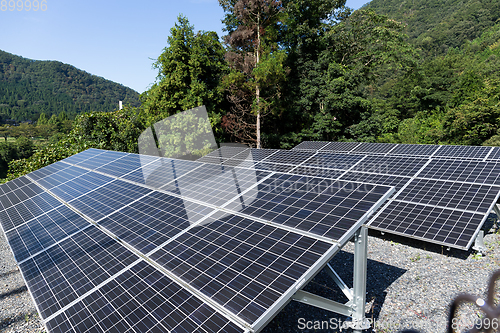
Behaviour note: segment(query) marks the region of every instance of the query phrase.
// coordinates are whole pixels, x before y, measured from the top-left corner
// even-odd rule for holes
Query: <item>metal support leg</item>
[[[494,211],[497,216],[497,217],[494,223],[494,228],[496,231],[499,227],[498,223],[500,219],[500,210],[498,206],[498,204],[495,204],[493,208]]]
[[[354,261],[353,284],[353,303],[352,307],[353,311],[351,328],[357,333],[361,333],[364,330],[370,328],[370,322],[365,317],[366,291],[367,269],[367,252],[368,232],[366,227],[361,227],[356,233],[354,237]]]
[[[484,243],[484,231],[482,230],[480,230],[477,236],[474,244],[473,249],[474,250],[478,251],[479,254],[483,255],[486,251],[487,249]]]

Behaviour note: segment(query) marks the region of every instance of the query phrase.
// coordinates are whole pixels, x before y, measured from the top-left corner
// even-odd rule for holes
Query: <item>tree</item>
[[[34,147],[33,142],[29,139],[23,136],[21,136],[16,140],[17,152],[17,157],[18,159],[22,159],[30,157],[33,153],[34,151]]]
[[[230,48],[226,56],[232,70],[224,79],[224,86],[229,92],[229,100],[231,104],[231,112],[225,118],[223,124],[237,138],[244,142],[255,144],[257,148],[261,148],[261,120],[264,115],[272,111],[278,112],[281,94],[280,83],[284,81],[288,70],[284,64],[286,53],[278,48],[277,37],[280,23],[282,19],[283,9],[281,1],[275,0],[225,0],[218,0],[226,12],[226,29],[229,33],[225,39]]]
[[[48,121],[46,114],[42,112],[39,117],[37,121],[37,126],[40,125],[46,125]]]
[[[0,126],[0,136],[2,136],[4,138],[5,142],[7,141],[8,137],[10,134],[10,125],[4,125]]]
[[[143,106],[150,119],[148,121],[149,125],[176,113],[205,104],[213,125],[220,123],[223,110],[223,94],[219,87],[221,79],[228,69],[224,57],[224,49],[220,43],[216,32],[206,32],[202,31],[195,33],[194,28],[185,16],[179,16],[178,21],[170,31],[171,35],[168,38],[168,45],[153,65],[158,71],[157,80],[149,90],[141,95]]]

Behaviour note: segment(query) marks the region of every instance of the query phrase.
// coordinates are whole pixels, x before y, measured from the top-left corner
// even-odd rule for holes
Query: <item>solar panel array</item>
[[[364,154],[373,155],[389,155],[419,157],[429,157],[447,159],[468,159],[473,160],[496,161],[500,160],[500,147],[476,146],[438,145],[408,144],[375,143],[343,142],[317,142],[305,141],[293,148],[293,150],[306,151],[318,151],[334,153]]]
[[[316,274],[390,196],[394,189],[387,186],[276,172],[315,154],[310,152],[250,151],[258,168],[223,165],[229,160],[240,161],[246,150],[227,147],[204,157],[204,163],[90,149],[0,186],[0,211],[1,225],[42,318],[50,332],[235,332],[258,331],[291,299],[292,295]]]
[[[251,168],[258,170],[277,170],[291,174],[306,175],[331,179],[337,181],[352,181],[368,184],[395,186],[396,192],[367,224],[371,228],[460,249],[469,249],[487,217],[500,195],[500,161],[496,160],[500,147],[486,147],[391,144],[345,142],[303,142],[291,151],[244,149],[237,155],[236,148],[223,148],[208,155],[205,159],[210,159],[217,154],[221,159],[210,161],[213,163]],[[255,156],[267,156],[253,160]]]

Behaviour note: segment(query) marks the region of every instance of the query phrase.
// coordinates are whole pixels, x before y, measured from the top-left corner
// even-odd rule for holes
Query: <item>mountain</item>
[[[82,112],[93,111],[111,111],[117,109],[120,99],[124,105],[140,106],[139,94],[135,91],[122,85],[88,73],[73,66],[56,61],[40,61],[23,58],[0,50],[0,123],[8,119],[19,121],[36,120],[43,111],[49,118],[52,114],[57,114],[63,111],[71,118]]]
[[[423,51],[425,56],[433,56],[445,54],[449,48],[459,48],[466,42],[479,37],[487,29],[500,22],[500,1],[496,0],[373,0],[365,7],[373,9],[378,13],[386,15],[393,19],[407,24],[406,32],[412,42]]]

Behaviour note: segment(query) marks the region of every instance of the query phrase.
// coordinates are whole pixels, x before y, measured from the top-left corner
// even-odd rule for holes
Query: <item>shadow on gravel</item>
[[[0,274],[0,279],[6,277],[16,274],[20,273],[19,272],[19,270],[15,269],[16,270],[11,270],[11,271]]]
[[[34,313],[30,312],[31,313],[21,314],[14,317],[2,318],[0,318],[0,331],[3,331],[3,329],[15,323],[32,320],[37,317],[38,317],[38,313]]]
[[[347,318],[337,314],[294,301],[292,301],[260,332],[264,333],[287,332],[295,333],[318,332],[350,332],[352,331],[341,327]],[[386,289],[404,274],[407,270],[368,259],[367,266],[367,304],[367,319],[377,320],[386,296]],[[326,272],[322,269],[303,290],[310,292],[337,302],[344,303],[349,301]],[[348,286],[352,288],[353,261],[354,257],[352,253],[340,251],[330,263],[334,269]],[[367,329],[366,333],[371,332]]]
[[[0,294],[0,300],[8,297],[14,295],[20,294],[28,291],[27,287],[26,286],[22,286],[24,287],[17,288],[8,292]]]

